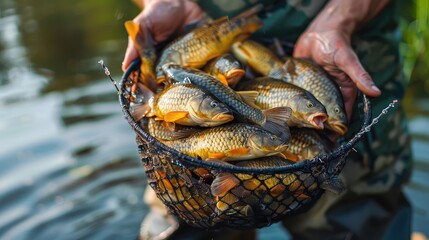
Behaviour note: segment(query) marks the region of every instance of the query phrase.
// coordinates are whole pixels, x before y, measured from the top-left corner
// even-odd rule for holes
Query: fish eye
[[[270,138],[272,141],[276,141],[277,140],[277,136],[272,135]]]
[[[218,102],[214,101],[213,100],[210,104],[210,106],[214,108],[218,106]]]
[[[339,107],[335,107],[334,111],[336,112],[334,113],[340,113],[340,108]]]
[[[312,102],[308,102],[307,105],[308,108],[312,108],[314,106]]]

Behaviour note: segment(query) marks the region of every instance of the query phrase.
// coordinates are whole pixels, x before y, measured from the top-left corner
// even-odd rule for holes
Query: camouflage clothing
[[[398,107],[391,111],[375,126],[367,137],[354,148],[358,151],[350,154],[341,176],[348,190],[339,195],[326,192],[313,208],[301,215],[287,218],[284,223],[295,239],[325,239],[404,239],[409,238],[411,231],[411,214],[410,205],[403,195],[401,187],[409,178],[411,170],[411,161],[410,138],[404,113],[400,101]],[[380,97],[372,99],[373,113],[377,114],[394,99],[402,100],[406,83],[401,70],[401,61],[399,53],[399,35],[397,21],[399,16],[398,9],[398,1],[392,1],[380,14],[352,37],[352,44],[363,65],[383,93]],[[271,38],[276,37],[288,42],[295,42],[308,25],[327,2],[320,0],[260,0],[199,0],[198,2],[211,17],[216,18],[227,15],[233,16],[254,5],[259,2],[263,2],[267,10],[263,15],[264,27],[253,35],[257,38]],[[351,135],[362,125],[358,115],[359,110],[355,109],[353,114],[349,134],[343,139],[350,139]]]

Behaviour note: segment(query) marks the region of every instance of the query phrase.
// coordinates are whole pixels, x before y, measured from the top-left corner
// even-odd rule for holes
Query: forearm
[[[313,21],[309,28],[310,29],[341,29],[345,34],[351,35],[373,18],[388,4],[389,0],[330,0],[324,8]]]

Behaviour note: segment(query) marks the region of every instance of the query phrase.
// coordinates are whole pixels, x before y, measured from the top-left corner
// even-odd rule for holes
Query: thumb
[[[122,63],[122,70],[125,72],[128,67],[132,61],[138,57],[138,53],[135,47],[133,42],[129,36],[128,41],[128,45],[125,54],[124,59]]]
[[[336,53],[334,57],[334,61],[338,68],[347,74],[350,78],[356,85],[358,89],[362,91],[366,95],[374,97],[378,96],[382,93],[374,83],[371,77],[367,71],[363,67],[354,51],[350,48],[344,48]]]

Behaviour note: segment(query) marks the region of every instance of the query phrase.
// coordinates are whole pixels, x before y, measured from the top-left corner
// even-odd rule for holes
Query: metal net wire
[[[305,211],[313,205],[324,192],[323,186],[340,181],[338,176],[345,163],[345,159],[348,154],[367,131],[371,121],[370,101],[362,94],[360,106],[362,110],[363,122],[361,130],[350,140],[328,154],[320,154],[312,159],[304,160],[294,164],[280,167],[264,168],[251,168],[232,165],[225,165],[214,162],[207,162],[184,155],[158,141],[143,129],[144,124],[137,122],[132,118],[129,110],[130,100],[125,86],[131,81],[130,74],[138,68],[140,62],[134,62],[125,73],[120,84],[120,90],[119,99],[124,116],[137,135],[137,142],[139,151],[150,186],[172,214],[176,215],[192,226],[208,229],[214,229],[226,227],[240,229],[260,228],[281,220],[284,216],[293,215]],[[222,173],[229,173],[237,184],[225,193],[221,195],[213,195],[210,187],[215,177]]]

